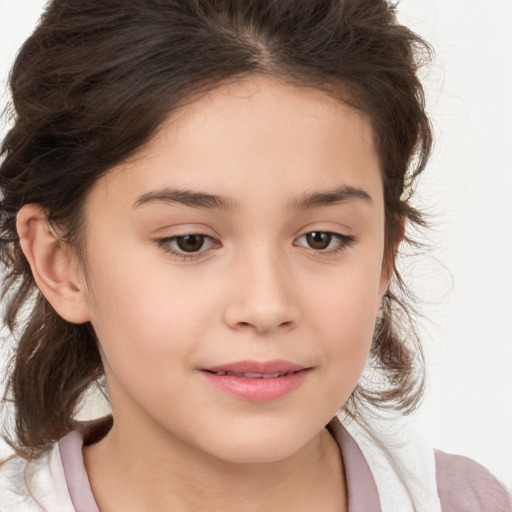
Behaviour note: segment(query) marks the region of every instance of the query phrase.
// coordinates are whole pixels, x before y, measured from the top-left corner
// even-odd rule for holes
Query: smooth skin
[[[84,449],[84,458],[93,492],[102,512],[135,510],[212,511],[344,511],[347,501],[343,466],[339,451],[325,426],[349,398],[366,364],[378,310],[391,276],[392,261],[384,256],[384,208],[381,172],[371,127],[366,118],[317,90],[288,85],[265,77],[251,77],[218,88],[173,114],[150,142],[136,156],[102,177],[92,189],[86,203],[85,269],[66,244],[58,243],[38,205],[25,205],[17,216],[21,241],[39,287],[60,315],[72,322],[91,322],[98,336],[112,404],[114,427],[102,441]],[[212,386],[201,369],[243,360],[284,360],[310,368],[305,381],[290,394],[264,403],[245,400]]]

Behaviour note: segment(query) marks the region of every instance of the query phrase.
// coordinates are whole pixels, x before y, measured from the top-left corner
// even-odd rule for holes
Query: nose
[[[260,334],[267,334],[280,330],[290,330],[298,324],[300,315],[299,309],[295,300],[296,292],[290,271],[286,264],[269,255],[263,257],[260,252],[260,258],[255,255],[244,258],[240,264],[235,266],[231,275],[232,285],[231,299],[225,308],[224,317],[225,322],[230,328],[238,330],[251,330]]]

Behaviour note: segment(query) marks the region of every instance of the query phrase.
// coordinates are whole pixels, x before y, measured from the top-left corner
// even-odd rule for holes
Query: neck
[[[314,510],[337,511],[346,510],[346,489],[339,447],[325,428],[296,453],[283,460],[261,463],[233,463],[216,458],[195,448],[160,435],[143,435],[132,428],[129,433],[115,424],[104,440],[84,448],[84,460],[93,492],[99,507],[104,512],[119,510],[163,510],[186,511],[204,509],[206,503],[210,512],[230,510],[258,511],[263,510],[293,510],[297,512]]]

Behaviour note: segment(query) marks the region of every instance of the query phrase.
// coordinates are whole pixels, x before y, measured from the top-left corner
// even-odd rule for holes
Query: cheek
[[[208,295],[213,292],[206,286],[202,293],[198,293],[197,283],[177,273],[172,273],[169,266],[159,265],[142,255],[127,250],[123,259],[111,258],[106,253],[95,259],[92,253],[91,258],[93,271],[91,277],[91,322],[95,330],[108,365],[116,372],[141,374],[161,365],[164,360],[167,365],[184,358],[193,351],[207,323],[212,323],[212,308],[217,302]],[[101,265],[94,265],[95,261],[101,261]],[[134,258],[127,258],[131,254],[135,254]]]
[[[338,387],[346,391],[346,399],[355,386],[365,366],[372,342],[379,300],[379,282],[380,274],[367,267],[358,271],[355,267],[349,275],[345,274],[340,275],[339,279],[333,279],[329,284],[318,290],[310,304],[310,326],[312,333],[316,333],[316,339],[321,343],[324,357],[329,359],[324,366],[330,373],[330,381],[333,388]]]
[[[328,343],[328,353],[337,363],[349,369],[353,367],[363,369],[370,347],[375,326],[374,301],[361,295],[353,294],[331,303],[329,309],[325,308],[323,316],[319,311],[318,317],[322,323],[317,327]]]

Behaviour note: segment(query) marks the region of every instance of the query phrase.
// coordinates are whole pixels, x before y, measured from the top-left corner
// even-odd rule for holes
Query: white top
[[[506,491],[486,469],[467,458],[434,452],[423,438],[414,433],[409,423],[378,421],[371,429],[336,417],[329,423],[328,428],[340,448],[346,473],[348,504],[348,512],[442,512],[512,512],[512,506]],[[82,449],[84,442],[91,443],[98,441],[108,432],[112,423],[111,416],[91,422],[82,423],[35,461],[28,462],[19,457],[13,457],[0,466],[0,512],[100,512],[93,495],[83,461]]]

